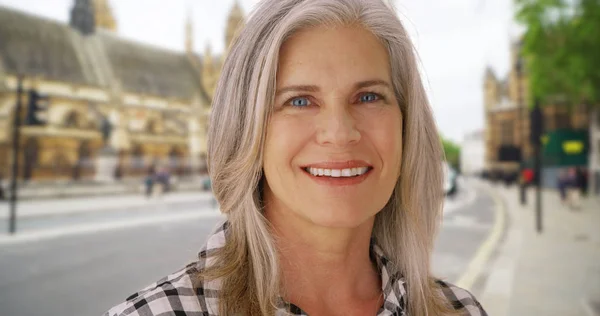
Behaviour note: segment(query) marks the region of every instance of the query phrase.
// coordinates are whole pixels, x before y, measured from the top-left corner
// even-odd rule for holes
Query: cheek
[[[382,159],[387,172],[392,173],[397,176],[399,173],[402,157],[402,118],[399,109],[396,111],[390,111],[384,114],[378,115],[376,118],[369,120],[369,126],[364,130],[368,133],[369,137]]]
[[[284,116],[272,118],[267,129],[264,157],[264,171],[283,168],[291,165],[296,154],[301,150],[310,134],[310,125],[302,121]]]

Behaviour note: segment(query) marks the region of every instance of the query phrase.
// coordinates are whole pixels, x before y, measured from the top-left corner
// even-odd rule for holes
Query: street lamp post
[[[541,156],[542,144],[541,139],[544,129],[543,114],[540,105],[539,99],[536,98],[534,107],[530,113],[530,118],[531,126],[530,130],[531,142],[534,147],[535,166],[536,192],[535,211],[536,217],[536,229],[538,233],[541,233],[543,228],[542,223],[542,202],[541,197],[542,175],[542,160]]]
[[[525,163],[526,159],[525,154],[525,147],[526,141],[524,125],[524,114],[523,108],[524,106],[522,88],[522,58],[519,56],[516,63],[516,68],[518,88],[518,108],[520,127],[520,140],[521,138],[520,147],[520,166],[519,170],[520,188],[520,199],[521,205],[527,205],[527,193],[526,189],[527,185],[525,182],[524,173]]]
[[[16,231],[16,221],[17,199],[17,181],[19,170],[20,135],[21,116],[23,85],[23,76],[18,74],[17,93],[17,97],[14,115],[13,130],[12,159],[11,189],[10,206],[9,233],[13,235]]]

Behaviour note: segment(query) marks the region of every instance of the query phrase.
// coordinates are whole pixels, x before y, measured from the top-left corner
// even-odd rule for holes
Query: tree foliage
[[[530,104],[537,98],[544,103],[552,103],[556,101],[562,101],[571,104],[578,104],[583,103],[597,105],[600,101],[600,0],[515,0],[517,9],[516,20],[527,28],[522,41],[522,51],[529,80]]]
[[[442,143],[444,152],[446,159],[446,160],[454,169],[459,170],[460,170],[460,147],[452,141],[442,138]]]

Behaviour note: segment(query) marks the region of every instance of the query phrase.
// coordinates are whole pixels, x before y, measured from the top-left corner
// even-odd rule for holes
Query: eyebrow
[[[303,92],[319,92],[320,88],[315,85],[294,85],[292,86],[285,87],[278,90],[275,95],[276,97],[282,94],[293,91],[296,92],[298,91]],[[385,87],[391,89],[391,85],[386,81],[378,79],[374,80],[370,80],[358,82],[353,86],[354,90],[360,89],[373,86],[380,85]]]

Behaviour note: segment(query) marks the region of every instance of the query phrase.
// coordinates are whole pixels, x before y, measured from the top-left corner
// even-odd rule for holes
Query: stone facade
[[[6,177],[10,174],[12,137],[18,74],[22,74],[24,93],[21,115],[24,119],[27,109],[27,92],[32,89],[48,97],[45,125],[23,126],[21,130],[20,176],[31,180],[92,179],[95,171],[94,162],[100,150],[105,147],[100,130],[101,120],[108,119],[112,126],[112,135],[108,143],[119,155],[118,176],[138,176],[146,173],[150,166],[165,164],[181,175],[199,172],[205,165],[207,124],[212,97],[224,57],[210,53],[202,56],[194,52],[191,18],[184,26],[186,31],[186,50],[182,53],[124,39],[118,36],[117,24],[107,0],[76,0],[71,11],[71,22],[67,25],[0,6],[0,62],[0,173]],[[231,12],[225,36],[228,46],[245,19],[237,1]]]
[[[511,49],[511,65],[507,77],[503,80],[498,78],[490,68],[486,69],[484,77],[485,133],[486,152],[485,157],[485,168],[489,171],[499,171],[511,173],[517,172],[520,166],[520,161],[500,161],[500,148],[513,146],[519,149],[524,160],[529,160],[533,158],[533,148],[530,142],[530,129],[528,79],[519,52],[519,43],[514,43]],[[565,128],[576,129],[588,129],[589,125],[588,109],[582,106],[569,107],[563,104],[553,104],[542,107],[545,132]]]

